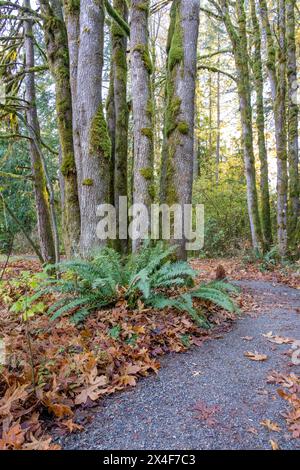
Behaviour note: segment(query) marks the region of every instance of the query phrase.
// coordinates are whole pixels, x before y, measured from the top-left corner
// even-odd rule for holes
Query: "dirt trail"
[[[201,348],[194,348],[185,354],[169,355],[162,360],[162,368],[158,376],[140,381],[136,388],[104,400],[102,409],[96,411],[93,422],[83,433],[69,436],[63,443],[65,449],[181,449],[185,450],[204,449],[271,449],[270,440],[276,441],[282,449],[300,449],[300,439],[292,439],[282,415],[288,405],[277,393],[278,386],[267,384],[267,375],[272,371],[300,374],[300,365],[291,365],[291,358],[286,354],[292,345],[278,345],[270,343],[263,335],[271,331],[280,336],[300,340],[300,291],[282,285],[259,281],[242,281],[238,283],[248,291],[254,293],[260,312],[250,316],[245,316],[236,323],[231,331],[218,340],[207,341]],[[265,362],[254,362],[243,356],[246,351],[257,352],[269,356]],[[269,432],[260,422],[267,419],[276,422],[281,427],[281,432]],[[253,337],[250,341],[242,338]]]

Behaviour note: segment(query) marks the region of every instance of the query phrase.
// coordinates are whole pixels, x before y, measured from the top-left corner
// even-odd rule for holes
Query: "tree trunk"
[[[125,32],[113,21],[111,34],[112,38],[112,64],[114,113],[115,117],[114,154],[114,203],[117,213],[117,234],[119,233],[119,197],[127,196],[127,167],[128,145],[128,121],[129,113],[127,101],[127,37]],[[118,14],[127,22],[128,18],[128,10],[126,0],[114,0],[113,5]],[[127,253],[128,239],[120,239],[117,235],[116,248],[123,253]]]
[[[79,192],[81,219],[81,230],[80,247],[82,255],[87,257],[96,249],[105,245],[105,241],[98,239],[96,231],[97,225],[96,208],[101,204],[109,202],[109,177],[111,146],[106,123],[103,112],[102,97],[103,42],[104,16],[104,9],[103,0],[86,0],[80,4],[80,36],[78,58],[76,104],[81,153],[80,174],[79,184],[81,188]]]
[[[299,170],[298,125],[297,85],[296,43],[295,38],[295,10],[296,0],[286,0],[286,12],[287,22],[286,26],[287,48],[287,66],[288,88],[288,151],[289,173],[289,195],[290,199],[289,218],[289,236],[291,248],[293,251],[300,241],[300,203],[299,199],[300,193]]]
[[[251,0],[251,14],[253,31],[254,43],[253,70],[255,91],[256,93],[256,121],[258,136],[258,144],[260,164],[260,181],[261,203],[262,225],[263,240],[265,250],[269,250],[272,243],[272,232],[270,208],[269,186],[268,161],[265,137],[264,105],[263,90],[263,79],[261,53],[261,33],[256,12],[255,0]]]
[[[55,246],[53,232],[51,222],[51,216],[46,181],[46,177],[40,152],[38,147],[40,140],[40,131],[37,113],[36,102],[35,81],[34,72],[27,72],[25,78],[25,99],[29,103],[26,113],[26,117],[29,134],[31,138],[30,145],[30,153],[35,195],[37,218],[37,222],[41,253],[43,258],[46,263],[55,263],[56,258],[55,253]],[[24,21],[24,37],[25,59],[26,69],[30,69],[34,67],[35,62],[34,57],[34,47],[32,22],[29,18]],[[24,6],[30,9],[30,0],[24,0]]]
[[[263,27],[266,33],[267,43],[267,66],[272,96],[275,126],[276,147],[277,159],[277,234],[278,246],[281,258],[285,258],[287,253],[287,193],[288,189],[287,168],[287,147],[286,124],[286,52],[285,29],[285,0],[279,0],[278,9],[278,38],[275,39],[279,41],[277,52],[275,45],[269,20],[267,5],[265,0],[259,0]],[[278,70],[276,70],[276,51],[277,55]]]
[[[248,48],[246,30],[246,17],[244,7],[244,0],[237,0],[236,5],[236,11],[238,22],[238,29],[235,28],[231,20],[227,0],[220,0],[226,28],[232,43],[233,50],[238,78],[237,83],[240,106],[244,160],[247,189],[248,212],[249,216],[252,239],[252,243],[254,250],[260,251],[262,238],[258,206],[258,201],[256,183],[256,177],[255,162],[253,146],[252,115],[251,102],[251,94],[249,70],[249,65]]]
[[[151,84],[152,64],[149,52],[149,39],[148,24],[149,8],[150,4],[149,0],[132,0],[131,5],[131,35],[130,39],[131,61],[132,99],[134,148],[133,181],[133,204],[144,204],[149,210],[153,199],[153,193],[154,189],[153,180],[153,124],[152,119],[153,115],[152,104]],[[149,229],[149,225],[146,220],[141,225],[140,230],[137,226],[136,240],[132,241],[133,252],[137,250],[141,244],[142,237],[147,235]]]
[[[199,1],[195,0],[186,1],[180,0],[174,0],[171,9],[171,15],[167,50],[168,54],[167,71],[167,104],[164,127],[165,137],[165,146],[163,156],[163,176],[162,185],[166,189],[161,193],[165,196],[163,201],[170,205],[177,203],[183,208],[185,204],[191,204],[192,200],[194,145],[195,90],[196,80],[197,44],[199,25]],[[182,240],[171,240],[178,245],[178,258],[187,259],[186,240],[187,227],[183,226]]]
[[[64,204],[62,208],[63,218],[63,233],[65,250],[68,258],[79,252],[80,226],[80,214],[78,197],[77,180],[73,142],[72,109],[72,102],[70,85],[69,66],[69,59],[67,35],[65,24],[63,19],[61,5],[59,0],[40,0],[42,11],[47,17],[44,23],[45,40],[48,60],[51,72],[55,82],[56,96],[56,105],[58,125],[58,129],[62,161],[61,166],[61,170],[64,180]]]

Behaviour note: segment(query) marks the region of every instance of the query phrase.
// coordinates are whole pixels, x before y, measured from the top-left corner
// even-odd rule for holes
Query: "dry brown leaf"
[[[273,450],[280,450],[280,448],[277,442],[273,440],[268,441],[270,442],[272,449]]]
[[[270,419],[263,420],[260,424],[268,429],[269,431],[280,432],[281,430],[280,426],[276,423],[271,421]]]
[[[247,351],[249,352],[245,352],[244,355],[246,357],[253,361],[266,361],[268,358],[268,356],[263,354],[260,354],[257,352],[252,353],[254,352]]]

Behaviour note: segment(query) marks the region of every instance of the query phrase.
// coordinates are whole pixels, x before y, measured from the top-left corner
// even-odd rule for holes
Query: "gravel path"
[[[173,354],[163,358],[161,370],[158,375],[140,381],[135,388],[104,400],[102,409],[96,411],[93,421],[82,433],[70,436],[63,441],[64,449],[80,449],[131,450],[142,449],[152,450],[241,449],[270,449],[270,438],[279,443],[280,449],[300,449],[300,440],[292,439],[281,414],[286,408],[286,403],[277,395],[275,386],[266,383],[267,374],[271,371],[300,373],[300,366],[291,365],[291,359],[285,353],[290,349],[290,345],[274,345],[261,335],[270,331],[274,334],[300,340],[300,292],[285,286],[259,281],[244,281],[239,283],[245,289],[254,293],[257,304],[264,308],[254,316],[245,316],[234,325],[232,330],[219,340],[207,341],[201,348],[195,348],[184,354]],[[245,351],[257,352],[268,355],[268,360],[264,362],[254,362],[243,356]],[[282,429],[281,433],[270,432],[259,423],[266,418],[278,423]],[[253,337],[252,341],[245,341],[244,336]],[[206,412],[207,419],[198,419]],[[197,404],[200,411],[196,411]]]

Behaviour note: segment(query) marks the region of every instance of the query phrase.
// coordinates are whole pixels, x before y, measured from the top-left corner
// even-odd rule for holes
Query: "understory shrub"
[[[82,322],[90,312],[115,306],[120,300],[125,300],[130,309],[136,309],[141,301],[146,307],[159,309],[172,308],[187,312],[200,327],[208,327],[209,325],[203,313],[195,308],[193,304],[193,299],[201,299],[215,304],[231,312],[236,312],[237,308],[228,293],[236,291],[235,287],[223,282],[215,282],[194,287],[194,280],[197,274],[186,261],[174,261],[173,255],[176,247],[166,248],[159,243],[155,246],[146,245],[137,253],[124,257],[111,248],[104,248],[90,260],[78,259],[61,263],[56,266],[58,278],[50,277],[45,281],[45,285],[41,288],[31,297],[30,302],[37,301],[39,297],[47,293],[55,293],[58,300],[47,310],[53,320],[70,313],[72,321],[76,323]]]

